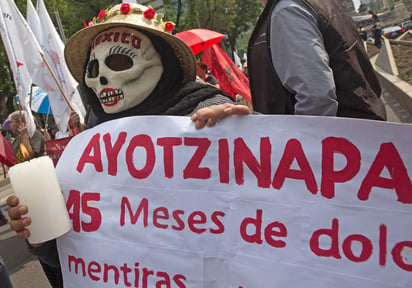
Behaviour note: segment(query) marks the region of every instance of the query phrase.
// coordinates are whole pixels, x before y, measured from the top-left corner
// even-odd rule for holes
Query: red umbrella
[[[209,47],[220,42],[226,35],[211,30],[205,29],[193,29],[185,31],[176,34],[175,36],[182,40],[184,42],[190,47],[194,54],[197,54]]]
[[[0,134],[0,162],[4,164],[9,167],[11,167],[16,164],[17,164],[17,160],[16,159],[15,154],[11,145],[9,141]]]

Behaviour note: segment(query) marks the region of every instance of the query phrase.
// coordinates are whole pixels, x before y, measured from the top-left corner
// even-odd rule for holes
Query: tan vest
[[[327,1],[321,0],[301,0],[317,15],[319,28],[324,40],[325,49],[329,55],[330,60],[329,64],[333,71],[338,103],[338,116],[345,117],[386,120],[386,111],[383,103],[380,98],[380,87],[376,75],[363,46],[362,40],[352,19],[339,2],[334,0]],[[252,97],[254,110],[266,114],[294,114],[295,98],[282,85],[273,67],[272,61],[267,60],[272,58],[268,43],[270,43],[270,16],[275,6],[280,0],[269,0],[258,21],[249,42],[248,53],[248,65]]]

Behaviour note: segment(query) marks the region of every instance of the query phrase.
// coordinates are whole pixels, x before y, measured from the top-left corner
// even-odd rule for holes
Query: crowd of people
[[[146,14],[137,12],[152,9],[139,4],[119,4],[106,11],[104,17],[98,18],[95,24],[83,29],[70,38],[65,47],[65,58],[70,71],[81,87],[89,108],[85,123],[81,123],[77,113],[71,113],[71,122],[80,132],[110,120],[139,115],[177,115],[191,117],[197,129],[214,125],[223,118],[234,114],[247,115],[252,113],[248,107],[239,103],[219,89],[219,84],[215,77],[209,73],[207,65],[196,60],[190,48],[171,33],[172,25],[156,26],[145,20]],[[291,0],[260,0],[265,6],[249,41],[247,60],[244,66],[249,77],[253,104],[253,113],[331,116],[386,120],[386,111],[380,96],[380,85],[360,39],[359,31],[339,1]],[[22,142],[33,158],[44,154],[44,136],[37,132],[30,138],[17,112],[9,116],[16,136],[13,147],[20,162],[26,160],[20,153],[18,148]],[[14,195],[7,198],[11,227],[20,238],[27,239],[30,235],[30,222],[26,214],[29,207],[19,203],[19,199]],[[60,268],[55,239],[34,247],[29,250],[60,276]],[[132,46],[133,41],[99,41],[109,35],[133,35],[140,41],[138,46]],[[108,97],[105,91],[119,89],[115,97]],[[54,284],[51,276],[53,287],[61,287],[61,282]],[[126,5],[140,9],[125,9]],[[113,50],[129,52],[115,54]]]

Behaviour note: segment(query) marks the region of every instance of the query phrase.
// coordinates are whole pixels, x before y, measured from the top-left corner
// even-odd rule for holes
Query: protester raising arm
[[[35,130],[35,132],[32,137],[30,137],[26,126],[24,118],[19,111],[15,111],[9,115],[9,117],[12,133],[16,137],[12,144],[13,149],[16,155],[17,160],[20,162],[27,160],[27,156],[23,155],[20,146],[23,145],[27,152],[30,159],[44,155],[45,151],[45,138],[39,130]]]

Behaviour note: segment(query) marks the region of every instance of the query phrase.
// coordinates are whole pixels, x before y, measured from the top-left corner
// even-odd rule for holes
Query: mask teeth
[[[120,99],[124,99],[124,95],[122,91],[123,90],[118,89],[114,89],[114,93],[113,91],[109,91],[103,92],[103,93],[100,98],[101,102],[105,104],[114,102],[116,97],[120,100]]]

